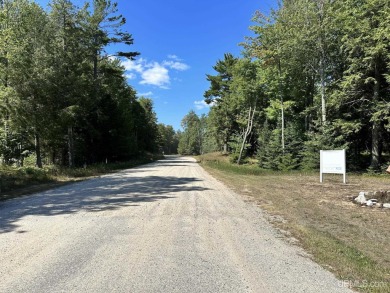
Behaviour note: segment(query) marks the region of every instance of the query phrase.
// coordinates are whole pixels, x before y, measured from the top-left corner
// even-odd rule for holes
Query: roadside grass
[[[45,190],[66,184],[91,178],[118,170],[130,168],[164,158],[161,156],[149,154],[139,158],[124,162],[91,165],[84,168],[69,168],[54,166],[46,166],[42,169],[30,166],[17,168],[18,167],[4,166],[0,166],[0,201]]]
[[[390,209],[361,207],[353,203],[352,199],[358,195],[360,191],[390,190],[390,176],[347,175],[348,183],[343,185],[341,175],[326,175],[324,184],[319,182],[319,174],[315,172],[301,172],[297,171],[283,172],[270,172],[259,169],[255,164],[238,166],[230,164],[227,157],[215,153],[195,157],[205,169],[228,186],[263,208],[270,222],[286,236],[287,240],[304,248],[315,261],[335,274],[340,279],[340,286],[349,286],[361,292],[368,292],[377,293],[390,292]]]

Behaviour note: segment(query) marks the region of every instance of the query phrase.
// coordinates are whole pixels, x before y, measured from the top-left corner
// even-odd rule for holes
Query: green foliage
[[[260,169],[289,170],[296,169],[313,170],[319,167],[319,150],[346,149],[348,169],[382,171],[390,153],[390,73],[390,29],[389,2],[384,0],[342,1],[320,1],[295,0],[281,2],[279,7],[268,15],[256,11],[251,29],[255,35],[248,37],[244,45],[243,58],[236,58],[228,54],[213,67],[217,75],[206,75],[211,87],[204,94],[206,102],[213,104],[209,113],[206,133],[211,134],[217,142],[219,149],[231,153],[231,161],[239,160],[240,154],[256,154]],[[255,108],[252,130],[248,114]],[[249,130],[247,139],[244,134],[245,130]]]
[[[137,100],[141,107],[140,112],[138,119],[136,139],[139,147],[143,150],[151,152],[157,152],[159,149],[158,141],[159,137],[157,121],[156,113],[154,112],[153,105],[153,100],[146,98],[142,97]]]
[[[124,70],[119,60],[105,52],[105,47],[111,44],[133,45],[132,35],[122,29],[125,19],[118,13],[117,4],[110,1],[95,0],[79,9],[68,0],[51,0],[48,11],[44,11],[38,4],[25,0],[4,0],[0,9],[0,107],[0,156],[5,164],[23,165],[27,156],[34,153],[26,162],[35,158],[33,164],[42,167],[42,162],[71,167],[100,162],[126,160],[140,155],[145,152],[157,152],[159,148],[159,138],[156,118],[151,100],[145,99],[137,99],[136,93],[127,83]],[[113,56],[132,59],[137,56],[138,52],[120,51]]]
[[[56,182],[62,184],[65,182],[71,182],[77,179],[91,177],[121,169],[126,169],[143,164],[149,163],[161,158],[163,157],[150,154],[145,154],[134,159],[117,163],[103,163],[91,165],[79,168],[71,168],[60,166],[48,165],[43,168],[38,168],[33,166],[19,167],[5,166],[7,165],[0,166],[0,201],[4,198],[9,198],[14,195],[22,194],[24,195],[35,190],[34,185],[44,184],[43,189],[45,184]],[[34,165],[34,159],[30,162]]]
[[[211,120],[209,116],[202,115],[200,119],[203,126],[202,147],[202,152],[204,153],[208,153],[215,152],[219,150],[220,150],[220,146],[218,144],[218,137],[216,134],[216,130],[211,121]]]
[[[158,125],[158,131],[160,139],[160,145],[164,154],[177,154],[179,141],[177,134],[173,128],[173,127],[169,125],[165,125],[161,123],[159,124]]]
[[[210,83],[210,87],[204,94],[206,103],[210,104],[214,104],[211,111],[215,113],[211,117],[210,123],[212,124],[218,134],[216,137],[219,145],[223,145],[225,153],[227,150],[228,144],[230,137],[235,131],[235,126],[236,116],[239,110],[235,99],[231,93],[231,89],[234,71],[234,67],[238,60],[238,58],[234,57],[231,53],[226,53],[223,60],[218,60],[213,68],[217,74],[215,75],[207,75],[207,79]]]
[[[254,175],[259,176],[269,174],[273,171],[266,171],[257,167],[256,165],[240,165],[234,164],[227,162],[215,160],[202,160],[201,163],[205,165],[209,166],[215,169],[225,171],[231,173],[243,175]]]
[[[194,111],[190,111],[182,120],[182,126],[184,130],[180,137],[178,148],[179,154],[186,155],[198,155],[202,153],[202,138],[203,132],[202,125],[201,121],[197,115]]]
[[[282,149],[281,140],[281,132],[279,128],[271,129],[269,124],[265,122],[259,136],[258,141],[259,146],[257,152],[257,156],[260,168],[273,170],[288,171],[298,169],[301,158],[300,153],[302,146],[302,142],[301,135],[297,129],[292,125],[286,128],[285,139],[285,150]]]
[[[237,134],[233,134],[235,135],[232,135],[228,144],[231,152],[230,157],[230,162],[233,163],[237,163],[237,161],[239,157],[240,150],[242,145],[242,139],[243,141],[242,135]],[[251,145],[247,143],[244,145],[244,149],[246,149]],[[242,160],[241,163],[245,163],[245,160]]]

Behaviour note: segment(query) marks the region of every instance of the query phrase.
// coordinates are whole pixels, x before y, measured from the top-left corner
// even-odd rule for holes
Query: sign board
[[[343,174],[343,182],[346,183],[346,160],[345,149],[341,150],[321,150],[320,153],[320,181],[322,184],[323,180],[323,174]]]

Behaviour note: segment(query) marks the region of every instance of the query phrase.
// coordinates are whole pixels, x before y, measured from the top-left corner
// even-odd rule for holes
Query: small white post
[[[344,168],[343,179],[345,185],[346,183],[346,153],[345,149],[343,149],[344,155]]]
[[[323,165],[323,152],[324,151],[320,150],[320,183],[323,183],[323,169],[322,171]]]

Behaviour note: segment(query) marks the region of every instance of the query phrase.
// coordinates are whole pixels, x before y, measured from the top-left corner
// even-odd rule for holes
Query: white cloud
[[[179,61],[183,60],[181,59],[176,55],[173,54],[166,56],[170,59],[177,60],[175,61]]]
[[[171,81],[169,73],[169,70],[172,69],[179,71],[183,71],[187,70],[191,67],[184,63],[175,55],[168,55],[169,60],[165,60],[160,63],[158,62],[149,62],[145,59],[141,58],[134,61],[130,60],[126,60],[122,61],[122,65],[123,65],[126,71],[126,78],[131,79],[135,79],[139,75],[141,78],[140,84],[157,86],[164,89],[167,89]]]
[[[164,60],[163,65],[176,70],[180,71],[184,71],[189,69],[190,67],[186,64],[181,62],[175,61],[165,61]]]
[[[152,63],[154,64],[148,64],[149,68],[142,72],[141,76],[142,78],[140,84],[146,84],[158,86],[162,88],[167,88],[167,84],[168,86],[170,82],[169,71],[165,67],[156,62]]]
[[[203,100],[199,100],[201,101],[195,101],[194,104],[196,109],[199,110],[200,110],[211,107],[214,104],[208,104]]]
[[[141,73],[145,70],[144,69],[143,63],[145,63],[145,60],[141,58],[140,59],[135,61],[129,60],[122,61],[122,65],[123,65],[126,71],[135,71],[139,73]]]
[[[128,79],[135,79],[136,78],[136,74],[135,74],[131,72],[126,74],[125,73],[125,77]]]
[[[149,92],[142,93],[138,93],[138,96],[148,97],[153,96],[153,92],[149,91]]]

